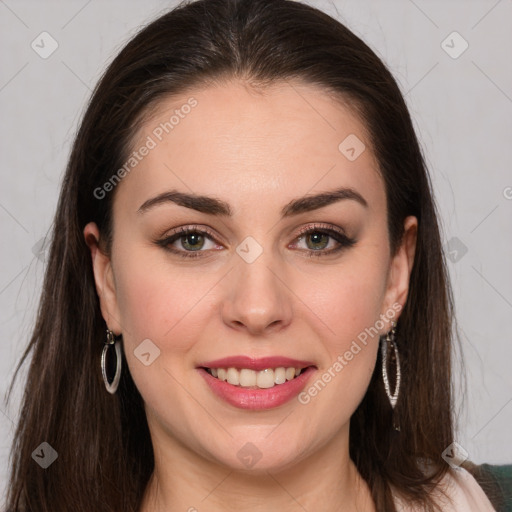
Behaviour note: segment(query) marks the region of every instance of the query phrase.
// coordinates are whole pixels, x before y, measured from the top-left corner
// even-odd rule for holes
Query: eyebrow
[[[229,204],[217,198],[189,193],[185,193],[174,190],[171,190],[160,194],[145,201],[139,208],[137,213],[142,214],[155,207],[163,204],[172,203],[204,213],[212,215],[223,216],[232,216],[232,210]],[[343,187],[334,190],[321,193],[314,195],[308,195],[292,200],[283,207],[280,216],[284,218],[315,210],[343,200],[353,200],[365,207],[369,206],[363,196],[353,189]]]

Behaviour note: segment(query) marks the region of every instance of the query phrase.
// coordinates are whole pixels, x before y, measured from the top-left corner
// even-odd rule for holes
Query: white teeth
[[[235,385],[239,385],[240,381],[240,373],[234,368],[228,368],[227,373],[227,382],[230,384]]]
[[[211,368],[209,371],[213,377],[217,377],[220,381],[226,381],[230,384],[237,386],[249,388],[250,387],[256,387],[264,389],[272,388],[276,385],[284,384],[285,382],[293,379],[301,373],[301,368],[287,367],[289,368],[279,367],[274,369],[270,368],[260,371],[256,371],[249,369],[238,369],[231,367],[229,368]]]
[[[274,380],[275,384],[282,384],[286,382],[286,373],[285,368],[281,367],[280,368],[276,368],[274,371]]]
[[[240,377],[239,382],[241,387],[247,387],[256,386],[257,377],[255,371],[248,369],[243,369],[239,371]]]
[[[290,380],[294,378],[295,374],[295,368],[286,368],[286,372],[285,375],[287,380]]]
[[[265,388],[263,389],[274,387],[274,371],[271,369],[265,369],[257,373],[257,380],[256,385],[260,388]]]

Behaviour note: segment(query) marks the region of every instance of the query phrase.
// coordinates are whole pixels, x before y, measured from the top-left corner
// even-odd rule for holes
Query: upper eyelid
[[[316,231],[333,232],[345,236],[347,236],[344,229],[333,225],[328,223],[323,224],[321,223],[317,223],[300,229],[298,236],[300,236],[312,232]]]
[[[199,233],[204,235],[216,241],[218,237],[208,228],[203,226],[193,225],[183,226],[177,228],[170,233],[167,232],[160,238],[167,239],[175,237],[178,239],[180,235],[184,236],[189,233]]]
[[[166,233],[162,234],[162,237],[171,237],[181,233],[196,232],[207,234],[210,236],[215,237],[216,236],[209,227],[204,226],[195,224],[190,224],[192,225],[187,225],[176,228],[170,233],[166,229]],[[317,222],[312,225],[306,226],[299,229],[297,236],[308,232],[317,230],[322,231],[322,230],[327,231],[329,230],[337,232],[341,234],[346,234],[344,229],[329,223],[319,223]]]
[[[202,227],[185,226],[176,229],[175,231],[165,236],[164,237],[164,241],[170,239],[174,239],[173,242],[176,241],[190,233],[198,233],[204,236],[213,242],[220,243],[217,238],[208,228]]]

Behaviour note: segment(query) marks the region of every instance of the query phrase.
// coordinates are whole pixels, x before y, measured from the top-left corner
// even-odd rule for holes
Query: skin
[[[254,412],[233,407],[214,396],[195,368],[201,362],[232,355],[281,355],[313,362],[318,367],[310,382],[316,381],[360,334],[394,306],[405,304],[416,243],[417,220],[413,217],[405,218],[403,243],[393,256],[389,246],[385,189],[365,128],[353,112],[315,86],[292,82],[275,84],[262,95],[235,81],[162,101],[151,119],[145,122],[135,137],[134,149],[192,95],[199,104],[120,182],[115,191],[113,210],[113,245],[110,257],[99,249],[100,232],[93,222],[84,227],[84,237],[90,249],[102,314],[109,328],[121,335],[130,372],[143,398],[155,454],[155,468],[141,511],[305,511],[375,511],[369,491],[349,457],[349,420],[365,393],[376,362],[379,336],[375,336],[306,406],[294,399],[277,408]],[[146,200],[170,189],[214,197],[230,204],[232,217],[206,214],[169,202],[140,213],[136,212]],[[209,227],[216,240],[206,241],[200,258],[183,258],[154,243],[180,226]],[[349,198],[315,210],[282,219],[279,211],[293,199],[341,188],[350,187],[366,199],[367,207]],[[300,228],[333,225],[357,240],[354,245],[335,253],[309,257],[320,246],[328,250],[339,246],[334,238],[298,239]],[[339,144],[352,133],[366,144],[366,150],[353,162],[338,150]],[[147,367],[134,356],[134,349],[148,337],[160,350],[160,356]],[[254,238],[264,251],[253,263],[246,263],[235,250],[248,235]],[[261,459],[250,469],[236,455],[248,441],[261,451]],[[186,251],[179,239],[172,246],[177,250]],[[388,321],[378,333],[385,334],[391,328]]]

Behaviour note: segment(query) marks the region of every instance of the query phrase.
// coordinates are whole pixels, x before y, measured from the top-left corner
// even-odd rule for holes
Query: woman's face
[[[414,249],[415,218],[406,219],[404,245],[392,257],[388,237],[385,189],[370,142],[360,121],[345,107],[314,86],[290,82],[272,86],[262,94],[251,92],[237,81],[163,101],[138,133],[131,150],[137,151],[116,189],[113,210],[113,245],[110,259],[97,250],[95,224],[89,224],[84,231],[92,252],[97,287],[106,324],[122,337],[130,373],[144,400],[155,451],[167,449],[238,469],[283,469],[327,449],[348,450],[348,421],[364,396],[375,365],[379,336],[387,331],[405,302]],[[291,381],[292,367],[307,368]],[[230,366],[243,371],[227,370],[228,383],[219,379]]]

